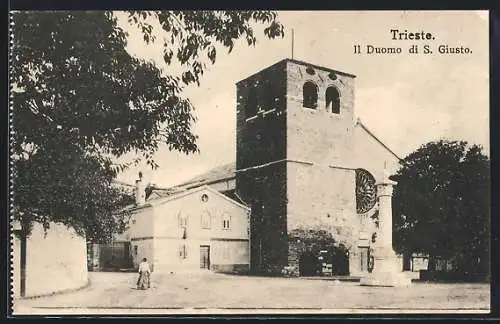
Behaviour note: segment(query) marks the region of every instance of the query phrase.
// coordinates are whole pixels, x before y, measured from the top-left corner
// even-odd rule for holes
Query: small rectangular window
[[[180,258],[183,259],[187,259],[187,246],[185,245],[181,245],[179,253]]]
[[[137,256],[138,252],[138,246],[136,245],[134,245],[134,255]]]
[[[226,213],[224,213],[223,216],[223,229],[230,229],[230,215]]]

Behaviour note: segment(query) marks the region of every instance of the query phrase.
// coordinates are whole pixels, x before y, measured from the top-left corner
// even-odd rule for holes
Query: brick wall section
[[[286,159],[286,96],[285,62],[280,62],[244,80],[237,84],[237,156],[236,169],[240,170]],[[251,224],[251,269],[255,272],[274,273],[279,272],[287,263],[286,198],[286,163],[278,162],[266,167],[236,173],[236,187],[238,192],[242,197],[252,208]],[[256,95],[255,107],[249,107],[249,97],[252,90]],[[250,111],[261,109],[267,113],[254,116]]]

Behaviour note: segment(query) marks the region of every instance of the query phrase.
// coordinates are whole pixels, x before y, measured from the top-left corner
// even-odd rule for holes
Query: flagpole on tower
[[[293,60],[294,56],[294,29],[292,28],[291,44],[291,57]]]

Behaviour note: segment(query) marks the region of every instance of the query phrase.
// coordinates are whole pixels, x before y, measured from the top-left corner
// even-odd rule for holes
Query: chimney
[[[139,178],[136,182],[135,196],[136,200],[136,205],[139,206],[144,205],[146,201],[146,185],[143,179],[142,172],[139,172]]]

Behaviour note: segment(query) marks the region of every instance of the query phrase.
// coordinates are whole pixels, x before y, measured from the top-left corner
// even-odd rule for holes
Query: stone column
[[[402,272],[402,268],[393,249],[392,242],[392,200],[393,186],[397,183],[384,176],[383,180],[377,184],[377,193],[379,201],[379,227],[376,242],[374,246],[374,267],[371,274],[361,279],[360,284],[371,286],[406,286],[411,284],[411,280]]]

